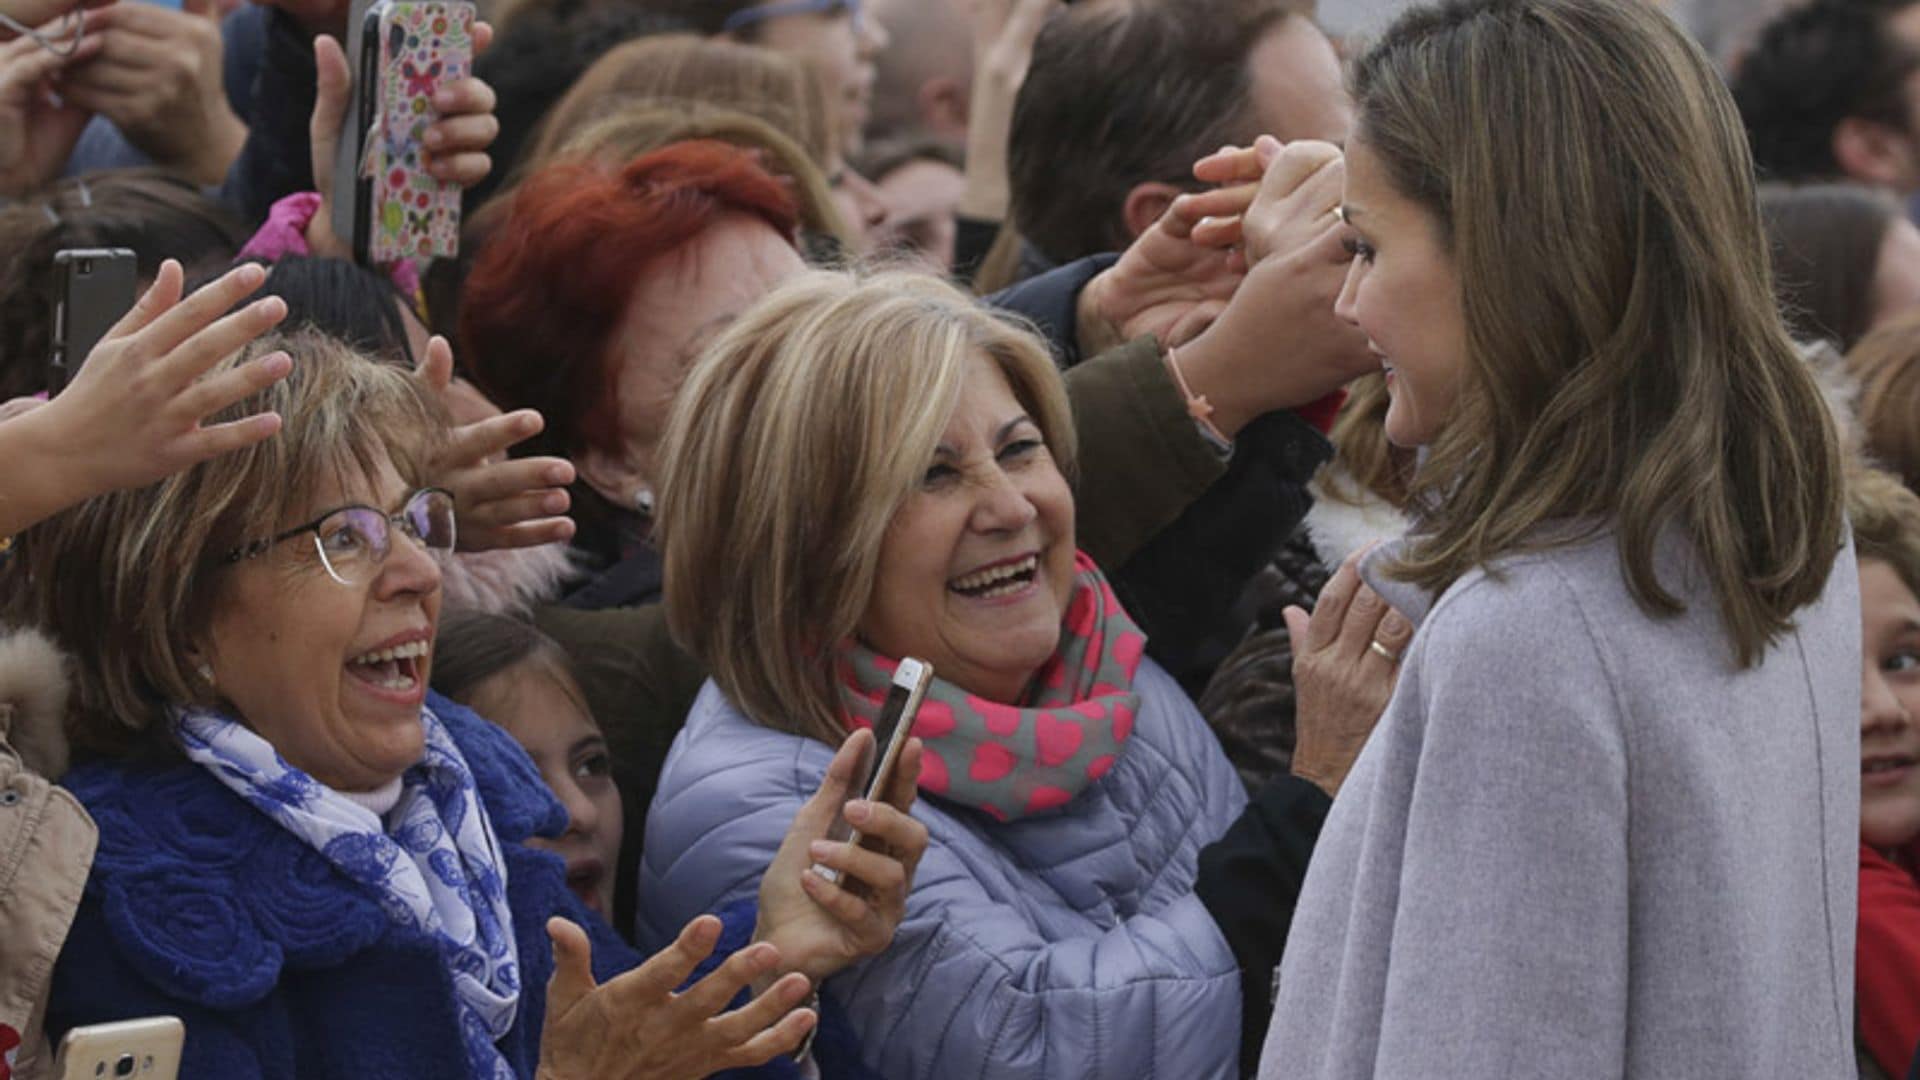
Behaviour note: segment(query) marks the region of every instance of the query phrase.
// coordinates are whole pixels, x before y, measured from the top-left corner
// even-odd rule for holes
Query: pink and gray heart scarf
[[[920,786],[927,793],[972,806],[1003,822],[1057,810],[1107,773],[1124,748],[1139,709],[1139,697],[1132,688],[1147,637],[1128,616],[1108,582],[1087,555],[1077,552],[1075,583],[1065,611],[1059,648],[1032,678],[1020,704],[999,703],[969,693],[935,675],[912,731],[925,745]],[[849,727],[873,727],[899,661],[850,642],[842,651],[841,677]]]

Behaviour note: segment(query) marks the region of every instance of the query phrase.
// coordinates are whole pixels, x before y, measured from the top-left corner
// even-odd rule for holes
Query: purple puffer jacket
[[[932,834],[899,932],[890,950],[829,980],[824,989],[848,1013],[869,1065],[892,1080],[935,1078],[1209,1078],[1233,1076],[1239,1051],[1240,977],[1227,943],[1193,890],[1198,852],[1239,816],[1244,788],[1193,705],[1168,675],[1148,660],[1135,681],[1143,702],[1131,737],[1114,769],[1060,811],[1005,825],[951,802],[924,797],[913,811]],[[800,805],[815,791],[833,754],[823,743],[753,725],[710,682],[703,690],[665,765],[649,818],[641,870],[639,934],[643,943],[663,943],[692,916],[752,894]]]

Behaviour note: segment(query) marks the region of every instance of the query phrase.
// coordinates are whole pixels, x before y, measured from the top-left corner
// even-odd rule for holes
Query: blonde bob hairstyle
[[[920,484],[953,413],[966,367],[982,356],[998,366],[1063,472],[1071,475],[1075,443],[1064,385],[1044,344],[1028,330],[991,313],[954,287],[932,276],[898,271],[866,275],[818,270],[793,279],[731,325],[697,359],[677,397],[666,428],[654,536],[663,557],[668,624],[677,640],[705,663],[731,701],[759,724],[836,744],[845,732],[835,670],[837,646],[852,635],[874,592],[880,549],[896,512]]]
[[[170,751],[165,706],[178,703],[216,704],[188,657],[222,600],[227,551],[301,523],[316,513],[316,491],[327,477],[345,482],[371,476],[386,457],[409,486],[423,486],[448,424],[441,406],[405,370],[367,358],[316,330],[298,330],[265,337],[215,368],[217,372],[279,349],[295,360],[289,377],[216,416],[219,421],[274,410],[284,419],[280,433],[249,448],[216,457],[150,486],[94,498],[33,528],[20,539],[29,613],[73,657],[77,701],[70,732],[77,749],[115,758]]]
[[[1820,596],[1844,537],[1840,451],[1832,419],[1775,306],[1750,157],[1738,112],[1706,56],[1670,18],[1643,0],[1452,0],[1403,15],[1353,68],[1357,143],[1377,157],[1396,190],[1429,210],[1462,284],[1468,372],[1454,413],[1412,481],[1410,495],[1423,517],[1414,545],[1394,572],[1435,592],[1508,553],[1567,538],[1552,522],[1615,526],[1626,585],[1650,617],[1682,609],[1654,571],[1655,538],[1672,527],[1691,540],[1739,667],[1750,667],[1791,623],[1791,614]]]

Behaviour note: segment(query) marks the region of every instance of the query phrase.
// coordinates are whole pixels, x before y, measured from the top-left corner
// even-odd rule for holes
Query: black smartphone
[[[350,99],[334,162],[332,224],[335,234],[353,252],[355,260],[365,265],[371,229],[372,179],[366,172],[367,149],[379,107],[378,81],[383,0],[353,0],[348,23],[350,30],[345,46],[349,63]]]
[[[123,248],[105,249],[69,249],[58,251],[54,257],[58,295],[55,299],[54,335],[47,373],[48,392],[55,395],[64,389],[102,338],[133,306],[137,285],[137,262],[133,251]]]
[[[933,670],[929,663],[910,657],[902,659],[892,679],[888,694],[873,728],[875,750],[865,755],[857,767],[852,791],[868,802],[880,799],[891,781],[901,750],[911,733],[918,711],[932,680]],[[826,836],[828,841],[858,844],[862,838],[843,818],[838,818]],[[838,881],[838,871],[816,863],[812,870],[830,881]]]

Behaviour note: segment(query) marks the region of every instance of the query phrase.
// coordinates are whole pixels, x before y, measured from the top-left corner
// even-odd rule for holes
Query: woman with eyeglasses
[[[217,418],[275,412],[283,424],[277,437],[186,470],[149,487],[91,499],[22,538],[30,613],[71,652],[76,680],[72,734],[80,764],[63,781],[99,823],[99,852],[54,977],[47,1027],[53,1039],[72,1026],[158,1014],[180,1016],[188,1028],[183,1076],[701,1077],[717,1069],[759,1065],[796,1049],[816,1025],[808,985],[889,944],[927,834],[910,817],[917,747],[888,801],[863,807],[863,829],[887,837],[885,887],[867,888],[870,873],[793,888],[810,863],[806,845],[828,831],[868,736],[850,738],[769,870],[766,897],[693,920],[661,954],[643,963],[568,889],[562,862],[530,842],[563,831],[568,816],[509,734],[428,690],[440,597],[439,558],[455,546],[454,499],[428,476],[447,421],[419,382],[311,330],[262,340],[224,364],[283,351],[294,358],[292,374]],[[855,1051],[831,1022],[816,1041],[825,1076],[861,1076]],[[799,1067],[783,1056],[769,1077]]]

